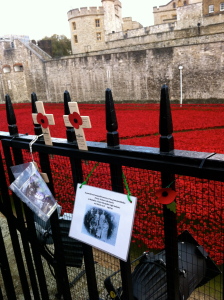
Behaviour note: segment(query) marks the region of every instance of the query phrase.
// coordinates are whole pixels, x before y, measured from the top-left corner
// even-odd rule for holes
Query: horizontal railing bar
[[[64,139],[53,139],[54,147],[47,146],[41,141],[37,141],[32,147],[33,151],[80,159],[97,161],[107,163],[113,163],[125,166],[150,170],[159,171],[168,171],[174,174],[185,175],[193,177],[203,178],[213,180],[224,182],[224,154],[215,154],[203,152],[198,152],[177,150],[167,153],[160,153],[158,148],[121,145],[118,147],[107,147],[106,143],[87,142],[89,151],[81,151],[74,147],[74,143],[69,143]],[[29,150],[29,143],[33,138],[35,136],[28,136],[12,139],[12,136],[0,135],[2,142],[8,146]]]

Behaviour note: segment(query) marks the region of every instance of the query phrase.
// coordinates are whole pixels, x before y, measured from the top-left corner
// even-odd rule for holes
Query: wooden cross
[[[77,102],[69,102],[68,104],[70,112],[70,114],[68,115],[63,115],[64,122],[66,127],[74,127],[76,136],[77,143],[80,150],[88,150],[87,146],[84,132],[83,128],[91,128],[91,124],[90,119],[88,116],[80,116],[80,114]]]
[[[38,114],[37,112],[36,114],[34,113],[32,114],[33,122],[36,124],[40,124],[42,129],[43,137],[44,135],[44,140],[46,145],[53,145],[50,133],[49,125],[55,125],[54,117],[53,114],[46,114],[45,111],[44,106],[42,101],[37,101],[35,102]]]

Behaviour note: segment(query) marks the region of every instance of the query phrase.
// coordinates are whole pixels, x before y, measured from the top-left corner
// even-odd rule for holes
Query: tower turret
[[[122,22],[123,24],[122,15],[122,5],[120,1],[119,0],[115,0],[115,10],[116,26],[116,30],[117,32],[122,31]]]
[[[122,26],[121,9],[121,5],[120,1],[116,0],[102,0],[102,4],[104,9],[104,26],[105,34],[107,34],[120,31],[122,30]]]

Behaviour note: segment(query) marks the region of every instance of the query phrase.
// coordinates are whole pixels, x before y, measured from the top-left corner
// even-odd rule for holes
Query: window
[[[100,27],[100,19],[95,19],[95,25],[96,27]]]
[[[224,11],[224,3],[220,3],[220,11]]]
[[[186,6],[187,5],[187,1],[184,1],[184,6]]]
[[[76,22],[72,22],[72,26],[73,30],[76,30]]]
[[[101,32],[97,32],[96,35],[97,41],[101,41]]]
[[[13,65],[13,67],[15,72],[23,72],[23,65],[21,63],[17,63]]]
[[[209,5],[209,13],[213,13],[214,11],[214,5]]]
[[[2,69],[3,69],[3,73],[10,73],[11,71],[11,67],[8,65],[4,65]]]
[[[78,43],[78,39],[77,35],[74,35],[74,43]]]
[[[173,8],[176,8],[176,3],[174,1],[173,6]]]

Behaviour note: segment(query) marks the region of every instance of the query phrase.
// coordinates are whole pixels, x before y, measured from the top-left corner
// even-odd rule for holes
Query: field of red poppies
[[[175,148],[178,149],[207,152],[211,152],[224,153],[223,143],[224,117],[224,105],[186,105],[180,108],[179,105],[172,105],[172,113],[175,143]],[[138,145],[152,147],[158,147],[159,143],[158,133],[159,129],[159,104],[116,104],[116,108],[118,123],[118,128],[121,144]],[[91,129],[85,129],[85,133],[87,141],[105,141],[106,137],[105,112],[105,108],[103,104],[80,104],[79,109],[82,116],[90,116],[92,127]],[[14,104],[17,122],[19,129],[19,133],[24,133],[33,134],[33,127],[31,113],[31,106],[28,102],[24,104]],[[45,104],[46,113],[53,113],[56,125],[50,127],[52,137],[65,138],[65,128],[63,120],[63,103],[58,104]],[[0,131],[7,131],[6,115],[4,105],[0,105],[0,116],[1,120]]]
[[[222,183],[178,175],[175,179],[177,195],[176,200],[177,208],[178,229],[180,233],[187,228],[206,249],[211,257],[220,265],[224,262],[223,254],[224,240],[224,204],[223,197],[224,189]],[[173,120],[175,149],[208,152],[224,153],[224,105],[190,105],[186,104],[181,107],[177,105],[171,106]],[[138,202],[132,239],[133,243],[143,244],[151,249],[163,249],[163,231],[162,206],[157,200],[155,194],[161,185],[158,172],[125,168],[123,170],[125,174],[132,194],[138,197]],[[154,147],[159,147],[159,104],[115,104],[117,115],[120,144]],[[56,158],[51,161],[55,170],[54,179],[56,183],[56,198],[63,207],[63,211],[71,212],[74,204],[74,189],[69,168],[65,172],[66,166],[70,164],[66,159],[59,162]],[[81,116],[89,116],[92,124],[92,129],[85,129],[86,141],[106,141],[105,108],[103,104],[79,104]],[[33,127],[30,104],[14,104],[19,133],[33,134]],[[65,138],[65,127],[63,121],[63,104],[45,104],[46,113],[53,113],[56,125],[50,127],[52,137]],[[96,169],[90,179],[89,184],[111,189],[106,179],[108,175],[108,165],[100,164]],[[0,131],[7,131],[6,115],[4,106],[0,104]],[[94,165],[94,162],[83,162],[85,177],[89,173]]]

